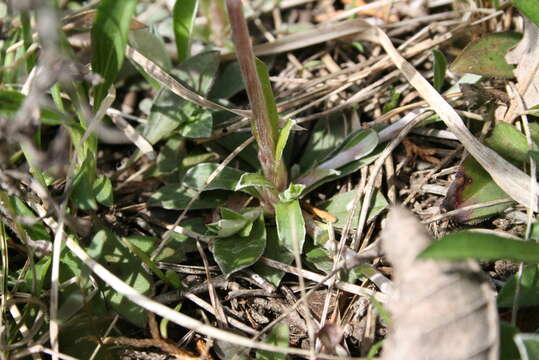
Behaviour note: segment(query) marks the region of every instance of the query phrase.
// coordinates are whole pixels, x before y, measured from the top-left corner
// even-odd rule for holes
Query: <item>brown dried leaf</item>
[[[506,57],[506,61],[511,64],[518,64],[514,71],[518,84],[518,90],[523,99],[525,105],[528,109],[539,104],[539,27],[524,16],[524,34],[522,39],[516,47],[507,53]],[[512,118],[514,114],[527,109],[521,109],[518,101],[514,101],[507,116]]]
[[[499,358],[499,328],[494,293],[482,275],[479,265],[474,261],[446,261],[416,260],[416,256],[430,243],[431,239],[426,230],[408,210],[395,206],[389,213],[386,225],[382,233],[382,247],[394,269],[394,292],[387,304],[393,316],[389,335],[385,342],[382,359],[485,359],[494,360]]]

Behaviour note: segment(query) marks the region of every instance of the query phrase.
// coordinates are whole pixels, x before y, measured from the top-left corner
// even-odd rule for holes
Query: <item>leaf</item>
[[[0,115],[5,116],[9,118],[14,120],[14,117],[22,105],[27,96],[17,91],[0,89]],[[45,107],[42,107],[40,113],[43,124],[50,125],[60,125],[64,123],[64,115],[56,110]]]
[[[153,102],[147,124],[142,135],[151,143],[154,144],[162,139],[171,136],[179,128],[183,136],[190,137],[202,137],[211,135],[213,122],[211,113],[206,109],[192,103],[180,97],[164,86],[158,93]],[[205,52],[191,58],[181,64],[178,70],[173,70],[172,74],[179,78],[182,83],[190,87],[202,95],[206,95],[213,83],[219,63],[218,54],[214,52]]]
[[[208,96],[212,99],[228,99],[245,89],[241,72],[238,62],[232,62],[225,66],[223,73],[217,79]]]
[[[11,195],[10,200],[11,206],[15,212],[19,216],[28,217],[36,220],[34,224],[28,225],[24,225],[23,227],[26,232],[32,240],[37,241],[41,240],[50,241],[52,240],[50,235],[42,221],[37,219],[37,217],[33,211],[19,198]]]
[[[533,306],[539,306],[539,273],[537,264],[531,264],[525,268],[520,279],[520,290],[517,303],[520,307]],[[514,274],[505,284],[500,291],[497,300],[498,307],[509,308],[513,306],[517,280]]]
[[[401,95],[400,93],[396,92],[395,87],[391,87],[390,90],[390,97],[389,102],[385,104],[383,108],[383,112],[384,114],[396,108],[400,99]]]
[[[88,152],[86,158],[80,166],[75,172],[73,180],[73,186],[71,194],[71,198],[77,208],[81,210],[97,210],[97,204],[95,194],[93,188],[93,184],[95,176],[95,168],[91,167],[93,155]]]
[[[513,5],[524,15],[529,19],[537,26],[539,27],[539,11],[538,4],[536,0],[514,0]]]
[[[514,336],[518,333],[518,329],[510,324],[502,321],[500,323],[500,359],[507,360],[521,360],[518,349],[514,341]]]
[[[528,146],[526,136],[514,126],[508,123],[500,122],[493,129],[490,135],[485,140],[485,144],[502,156],[503,158],[520,167],[528,160]]]
[[[249,235],[244,237],[237,234],[227,238],[218,238],[214,240],[212,249],[215,260],[221,270],[227,277],[233,273],[253,265],[263,255],[266,245],[266,232],[263,214],[261,212],[260,215],[253,223],[253,227]]]
[[[183,183],[192,188],[198,190],[202,189],[209,190],[221,189],[226,190],[235,190],[238,183],[241,177],[244,173],[243,171],[229,167],[224,167],[222,171],[216,176],[214,180],[205,187],[204,188],[205,183],[209,177],[219,166],[219,164],[213,163],[201,163],[189,169],[183,179]]]
[[[393,267],[393,283],[394,287],[387,304],[392,320],[388,337],[384,340],[383,359],[437,359],[442,354],[451,354],[451,358],[468,359],[499,359],[499,333],[498,314],[495,302],[495,295],[476,261],[437,261],[418,259],[417,255],[432,242],[424,226],[406,208],[394,207],[389,212],[382,234],[382,248]],[[429,245],[435,246],[444,240]]]
[[[221,208],[221,220],[207,225],[208,230],[213,234],[211,235],[220,238],[224,238],[229,237],[235,234],[238,234],[243,237],[249,236],[253,226],[253,222],[260,216],[261,212],[259,208],[249,209],[243,210],[239,213],[229,209]]]
[[[145,295],[149,295],[151,288],[151,280],[149,275],[144,271],[141,261],[131,254],[131,253],[119,240],[112,232],[105,230],[100,230],[93,238],[88,250],[88,254],[98,262],[105,263],[108,269],[121,279],[140,293]],[[146,323],[146,317],[145,310],[131,302],[125,297],[110,288],[105,287],[102,292],[105,299],[119,315],[139,326],[144,327]]]
[[[185,139],[179,136],[173,136],[168,139],[165,144],[162,145],[159,153],[156,160],[156,167],[155,172],[151,175],[158,176],[165,174],[170,174],[178,171],[180,166],[185,155]]]
[[[146,29],[139,29],[137,30],[133,30],[128,33],[128,40],[130,45],[146,57],[158,65],[166,71],[170,71],[172,68],[172,63],[167,51],[164,43],[161,37]],[[155,81],[152,77],[147,78]],[[160,88],[159,84],[156,88]]]
[[[276,227],[267,227],[267,240],[266,247],[263,256],[280,262],[289,265],[293,262],[294,256],[288,249],[288,248],[278,236]],[[279,286],[280,282],[285,274],[285,272],[274,268],[260,262],[258,262],[251,267],[258,274],[275,286]]]
[[[103,78],[103,82],[94,88],[94,108],[98,108],[114,81],[118,72],[121,68],[123,63],[125,47],[127,43],[127,35],[130,25],[131,19],[135,12],[137,0],[102,0],[98,6],[96,16],[91,31],[92,57],[91,61],[92,67],[92,71],[98,73]]]
[[[440,92],[442,88],[444,81],[446,73],[447,67],[447,61],[444,55],[441,51],[434,49],[432,52],[434,59],[433,64],[434,76],[433,85],[436,90]]]
[[[305,186],[300,184],[290,184],[288,188],[286,190],[279,194],[279,199],[283,202],[288,202],[293,201],[299,199],[302,194],[302,193],[305,188]]]
[[[201,109],[196,112],[183,123],[180,127],[180,135],[190,138],[202,138],[211,136],[212,133],[213,123],[212,113],[209,110]]]
[[[276,147],[275,154],[275,161],[278,162],[282,160],[283,152],[286,145],[292,128],[295,124],[295,121],[289,119],[283,128],[280,130],[279,137]]]
[[[360,130],[350,136],[333,152],[329,155],[327,160],[324,161],[316,167],[311,169],[294,181],[296,183],[305,185],[309,187],[322,181],[327,176],[324,176],[324,172],[320,172],[319,170],[339,170],[349,164],[362,159],[372,152],[378,144],[379,140],[377,134],[374,130]],[[345,176],[340,173],[339,176]]]
[[[288,202],[280,202],[274,205],[275,207],[275,211],[276,221],[279,239],[292,254],[301,254],[306,235],[305,224],[300,205],[298,200],[293,200]]]
[[[357,191],[353,190],[348,192],[337,194],[330,199],[318,205],[319,208],[328,212],[337,218],[337,222],[332,225],[337,229],[341,229],[345,227],[347,220],[351,213],[353,204]],[[367,221],[370,221],[388,206],[388,202],[380,191],[375,191],[373,195],[373,202],[368,210]],[[359,202],[355,215],[351,223],[353,228],[357,224],[361,207],[361,202]]]
[[[513,71],[514,67],[506,62],[505,57],[506,53],[520,41],[522,34],[513,32],[501,32],[489,34],[479,39],[472,41],[453,62],[450,67],[452,71],[460,73],[470,73],[484,76],[500,78],[514,78]]]
[[[172,183],[163,186],[153,194],[148,201],[148,206],[153,207],[161,207],[165,209],[174,209],[178,210],[183,209],[187,206],[191,199],[197,195],[196,190],[179,183]],[[208,191],[199,195],[198,199],[192,204],[191,209],[210,209],[219,207],[225,204],[229,196],[229,193],[221,191]]]
[[[510,197],[493,181],[491,177],[477,161],[471,157],[467,157],[464,161],[456,174],[455,178],[451,184],[443,203],[443,207],[448,211],[479,203],[491,201]],[[485,143],[507,160],[520,167],[527,161],[528,155],[528,148],[527,141],[524,135],[513,126],[506,123],[498,123],[494,128],[490,136],[485,139]],[[500,212],[512,205],[509,204],[503,204],[474,210],[454,216],[453,220],[462,223],[484,219],[490,216]]]
[[[289,331],[287,323],[281,323],[276,325],[272,328],[270,333],[265,337],[264,342],[276,346],[287,347],[289,342]],[[277,353],[260,350],[256,351],[256,360],[282,360],[286,359],[286,354],[282,353]]]
[[[526,333],[520,333],[516,335],[514,339],[516,344],[522,360],[532,360],[539,359],[539,334],[533,333],[528,334]]]
[[[176,0],[173,9],[172,18],[173,16],[173,26],[179,63],[184,61],[190,56],[190,48],[191,36],[198,7],[198,0]]]
[[[264,62],[256,58],[256,68],[262,89],[263,94],[265,101],[266,108],[265,110],[269,119],[270,123],[268,126],[272,127],[269,129],[257,129],[258,132],[264,131],[269,133],[274,137],[274,141],[277,141],[278,133],[278,128],[279,124],[277,108],[270,81],[267,67]],[[276,149],[272,149],[273,152]]]
[[[515,240],[490,233],[463,231],[459,231],[448,234],[432,244],[419,255],[420,258],[443,259],[451,259],[458,260],[470,258],[481,260],[491,260],[506,259],[519,262],[532,263],[539,263],[539,243],[528,241]]]
[[[94,183],[93,188],[96,200],[103,205],[110,207],[114,205],[113,194],[113,190],[111,180],[107,177],[101,174]]]
[[[266,188],[273,189],[275,186],[262,175],[258,173],[244,173],[239,180],[236,186],[235,190],[241,190],[247,188]]]

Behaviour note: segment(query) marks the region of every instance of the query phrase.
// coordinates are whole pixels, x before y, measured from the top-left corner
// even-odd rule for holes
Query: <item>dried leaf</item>
[[[485,359],[494,360],[499,358],[499,328],[494,293],[487,282],[483,278],[478,263],[474,261],[429,261],[417,260],[416,256],[431,242],[430,236],[410,212],[397,206],[390,211],[385,228],[382,233],[382,247],[394,269],[394,292],[387,304],[393,316],[390,333],[384,344],[383,359]]]
[[[526,18],[524,18],[525,25],[523,38],[513,50],[509,51],[505,57],[508,63],[518,65],[514,71],[518,84],[518,90],[526,107],[529,108],[539,104],[539,78],[538,74],[539,68],[539,27]],[[525,109],[520,109],[518,100],[511,106],[517,113]],[[510,116],[516,112],[510,112]]]

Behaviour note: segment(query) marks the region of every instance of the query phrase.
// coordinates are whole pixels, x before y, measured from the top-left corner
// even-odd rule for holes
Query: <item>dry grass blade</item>
[[[219,111],[227,111],[243,117],[248,117],[252,116],[250,111],[228,108],[211,101],[192,91],[181,84],[170,75],[163,70],[156,64],[136,50],[128,46],[126,47],[126,55],[137,64],[142,67],[144,71],[170,90],[177,95],[187,100],[204,107]]]
[[[470,154],[478,161],[494,180],[508,195],[521,204],[528,206],[531,192],[530,177],[525,173],[505,160],[493,150],[485,146],[471,134],[458,114],[418,71],[399,54],[386,34],[377,27],[372,26],[373,35],[382,46],[407,79],[440,117],[446,125],[456,136]],[[536,195],[532,210],[538,211],[538,200]]]
[[[441,355],[445,358],[460,359],[478,359],[493,360],[499,358],[499,327],[494,293],[483,277],[478,263],[474,261],[444,261],[416,260],[416,256],[429,244],[431,240],[425,229],[409,211],[401,207],[395,207],[389,213],[386,225],[382,232],[382,247],[394,268],[394,292],[387,305],[392,313],[392,323],[389,336],[385,342],[383,359],[438,359]]]

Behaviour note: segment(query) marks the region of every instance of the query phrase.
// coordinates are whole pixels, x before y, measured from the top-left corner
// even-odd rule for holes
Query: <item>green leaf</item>
[[[247,188],[270,188],[270,189],[274,188],[274,184],[269,181],[262,175],[258,173],[244,173],[239,180],[236,186],[235,190],[238,191]]]
[[[397,107],[399,101],[401,96],[401,94],[396,92],[395,87],[391,87],[390,90],[390,98],[389,102],[384,105],[383,109],[383,113],[386,113],[392,110]]]
[[[37,217],[33,211],[20,198],[13,196],[9,198],[12,207],[17,215],[31,218],[37,221],[31,225],[24,225],[23,227],[32,240],[37,241],[41,240],[52,241],[51,236],[42,221],[37,219]]]
[[[144,271],[141,261],[134,256],[119,240],[112,232],[105,230],[100,230],[93,238],[87,253],[97,261],[103,264],[117,276],[140,293],[145,295],[149,295],[151,288],[151,280],[149,275]],[[105,287],[102,291],[104,297],[114,310],[128,320],[141,327],[145,327],[146,321],[145,310],[131,302],[128,298],[121,295],[109,287]]]
[[[179,63],[184,61],[190,56],[190,48],[191,36],[198,7],[198,0],[176,0],[173,10],[173,27],[176,43],[178,57]]]
[[[319,208],[328,212],[337,218],[337,222],[332,225],[337,229],[341,229],[344,228],[352,210],[353,204],[357,191],[353,190],[348,192],[337,194],[330,199],[318,205]],[[368,211],[367,221],[371,220],[387,207],[388,203],[383,194],[379,191],[375,191],[373,195],[373,199]],[[352,222],[352,227],[355,227],[359,219],[359,214],[362,204],[360,201]]]
[[[170,71],[172,68],[172,63],[164,42],[161,37],[146,29],[129,30],[128,37],[129,44],[147,58],[151,60],[158,65],[165,71]],[[160,88],[160,85],[156,88]],[[154,78],[148,77],[152,79]]]
[[[270,122],[271,129],[265,129],[273,135],[275,141],[277,141],[279,124],[278,117],[278,113],[276,104],[272,89],[268,71],[267,67],[264,62],[263,62],[257,58],[256,61],[256,66],[258,75],[262,89],[264,98],[265,98],[266,109]]]
[[[507,64],[505,57],[508,50],[515,46],[521,40],[522,36],[520,33],[510,32],[501,32],[489,34],[479,39],[472,41],[453,62],[450,67],[452,71],[460,73],[470,73],[484,76],[500,78],[514,78],[513,74],[514,66]]]
[[[253,223],[253,228],[248,236],[243,236],[236,234],[227,238],[218,238],[214,240],[213,249],[214,258],[222,272],[227,276],[233,273],[253,265],[263,255],[266,245],[266,232],[263,214],[261,212],[259,216]]]
[[[466,158],[457,172],[453,182],[450,186],[443,204],[444,208],[449,211],[474,204],[506,198],[509,196],[494,182],[490,176],[476,160],[471,157]],[[463,223],[481,220],[500,212],[511,206],[509,203],[472,210],[454,216],[452,219],[459,223]]]
[[[248,209],[244,209],[239,213],[229,209],[221,208],[221,220],[207,225],[208,230],[212,233],[212,235],[218,238],[226,238],[238,233],[244,237],[249,235],[252,229],[253,222],[260,216],[261,212],[260,208]]]
[[[434,60],[433,63],[434,77],[433,84],[435,89],[439,92],[441,91],[444,81],[446,73],[447,67],[447,61],[444,55],[441,51],[434,49],[436,50],[432,50]]]
[[[137,0],[103,0],[99,3],[93,25],[91,31],[92,57],[91,62],[93,71],[101,75],[103,82],[95,87],[94,92],[94,108],[98,108],[114,81],[118,72],[121,68],[123,63],[125,47],[127,43],[127,34],[129,30],[131,19],[135,12]]]
[[[93,188],[96,200],[103,205],[110,207],[114,205],[113,194],[113,190],[111,181],[107,176],[101,175],[95,180]]]
[[[211,134],[213,122],[211,112],[178,96],[166,88],[162,88],[158,93],[153,102],[151,107],[147,125],[144,129],[143,136],[150,142],[154,144],[162,139],[173,135],[176,129],[180,129],[180,133],[187,137],[205,137]],[[170,71],[181,83],[202,95],[206,96],[213,84],[219,64],[218,52],[209,51],[190,58],[180,65],[178,69]]]
[[[535,333],[520,333],[514,336],[514,340],[516,344],[522,360],[534,360],[539,359],[539,334]]]
[[[365,164],[367,156],[375,150],[379,141],[377,134],[374,130],[359,130],[351,135],[321,163],[316,167],[311,169],[294,181],[300,184],[304,184],[308,187],[310,191],[323,183],[327,182],[329,178],[333,179],[344,176],[343,170],[355,169],[354,171]],[[339,171],[338,175],[329,171],[334,172],[335,170]]]
[[[517,304],[521,307],[532,306],[539,306],[539,273],[537,264],[532,264],[525,268],[520,279],[520,291]],[[505,284],[500,291],[497,298],[497,303],[499,307],[505,308],[509,308],[513,306],[517,280],[514,274]]]
[[[279,195],[279,199],[283,202],[287,202],[294,201],[300,198],[304,189],[305,189],[305,186],[300,184],[290,184],[288,188],[280,194]]]
[[[518,349],[514,341],[514,338],[519,332],[517,328],[506,322],[500,320],[500,359],[507,360],[521,360]]]
[[[291,129],[295,125],[295,121],[290,119],[289,119],[283,128],[281,129],[275,152],[275,161],[278,162],[282,159],[283,152],[290,134]]]
[[[172,183],[163,186],[153,194],[148,201],[148,205],[151,207],[161,207],[165,209],[175,209],[179,210],[185,208],[191,200],[197,194],[196,190],[182,184],[176,183]],[[201,194],[191,207],[192,210],[201,209],[212,209],[224,205],[229,197],[229,193],[221,191],[208,191]]]
[[[97,210],[97,204],[93,186],[95,175],[95,168],[91,167],[93,155],[88,153],[87,157],[78,169],[76,170],[73,181],[73,189],[71,194],[71,198],[77,208],[84,210]]]
[[[4,116],[14,120],[14,117],[19,109],[26,98],[26,96],[19,92],[11,90],[0,89],[0,116]],[[42,107],[40,112],[42,123],[48,125],[60,125],[64,123],[64,115],[57,111],[46,107]]]
[[[156,162],[156,168],[154,173],[151,174],[154,176],[158,176],[166,174],[170,174],[178,171],[186,152],[185,150],[186,140],[179,136],[173,136],[167,140],[165,144],[161,146],[160,151],[157,157]]]
[[[502,156],[503,158],[520,167],[522,165],[528,160],[528,146],[526,136],[514,126],[505,122],[499,122],[493,129],[490,135],[485,140],[485,144]]]
[[[347,126],[346,119],[341,116],[343,115],[334,115],[327,118],[321,119],[317,121],[315,126],[310,132],[309,140],[300,158],[299,163],[302,172],[304,172],[316,165],[343,142],[346,138],[346,130]]]
[[[537,0],[514,0],[513,5],[525,16],[532,21],[535,25],[539,27],[539,4]]]
[[[213,163],[203,163],[190,168],[187,172],[183,180],[184,184],[194,189],[201,190],[199,189],[212,190],[218,189],[229,190],[234,190],[244,172],[235,168],[225,167],[223,169],[215,179],[204,188],[204,184],[212,173],[218,168],[219,164]]]
[[[213,127],[213,119],[212,114],[209,110],[201,109],[186,120],[180,127],[180,134],[185,137],[192,138],[202,138],[211,136]]]
[[[275,203],[275,215],[279,239],[292,254],[301,254],[306,235],[305,224],[300,205],[298,200],[294,200],[292,201]]]
[[[528,241],[515,240],[488,233],[465,231],[457,231],[449,234],[434,242],[417,257],[422,258],[457,260],[472,258],[480,260],[491,260],[506,259],[519,262],[532,263],[539,263],[539,243]]]
[[[228,64],[224,69],[220,77],[217,78],[215,84],[211,90],[209,95],[210,99],[228,99],[235,95],[242,90],[244,90],[245,87],[238,62],[235,61]]]
[[[273,345],[283,347],[288,347],[289,339],[289,331],[287,323],[281,323],[274,326],[264,340],[264,342]],[[286,360],[286,354],[282,353],[277,353],[261,350],[256,351],[256,360]]]
[[[282,240],[279,238],[276,227],[267,227],[267,244],[263,256],[280,262],[285,264],[290,265],[294,259],[294,255],[289,250]],[[279,286],[281,280],[285,274],[285,272],[274,268],[259,262],[252,266],[254,271],[275,286]]]

